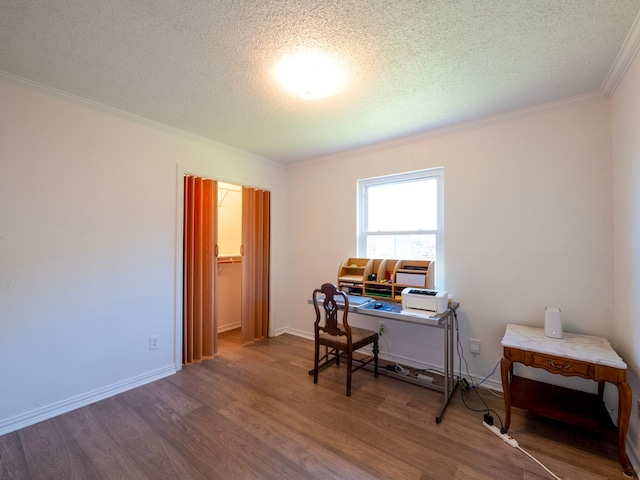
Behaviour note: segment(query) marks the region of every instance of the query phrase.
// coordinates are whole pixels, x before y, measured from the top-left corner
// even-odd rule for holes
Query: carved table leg
[[[626,381],[617,385],[618,387],[618,397],[619,402],[618,409],[618,449],[619,459],[625,475],[630,477],[634,477],[634,471],[626,454],[626,439],[631,409],[632,399],[632,394],[630,386]]]
[[[604,395],[605,383],[607,382],[603,381],[598,381],[598,387],[597,394],[600,401],[603,401]]]
[[[501,361],[501,372],[503,391],[505,406],[505,419],[504,428],[507,432],[510,426],[511,414],[511,402],[510,395],[511,387],[510,387],[512,368],[511,370],[512,363],[508,358],[503,357]]]

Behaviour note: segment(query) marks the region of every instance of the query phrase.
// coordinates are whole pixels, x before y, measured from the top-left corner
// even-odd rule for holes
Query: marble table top
[[[563,332],[563,338],[558,339],[545,336],[544,329],[512,324],[508,324],[501,343],[505,347],[516,348],[527,351],[534,351],[540,353],[622,369],[626,369],[627,365],[616,353],[605,338],[600,337]]]

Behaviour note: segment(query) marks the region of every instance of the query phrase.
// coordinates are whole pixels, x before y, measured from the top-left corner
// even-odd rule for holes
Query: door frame
[[[196,176],[245,187],[246,182],[242,181],[238,178],[226,175],[221,175],[220,173],[202,166],[193,166],[178,163],[176,170],[176,203],[175,242],[174,261],[175,265],[174,278],[174,346],[173,350],[174,364],[176,372],[182,370],[183,326],[183,272],[184,266],[183,257],[184,241],[183,237],[184,225],[184,176],[189,175]]]

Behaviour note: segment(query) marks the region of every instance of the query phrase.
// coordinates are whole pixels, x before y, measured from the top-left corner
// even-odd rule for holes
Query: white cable
[[[522,448],[514,438],[510,436],[506,433],[502,433],[495,425],[490,425],[483,421],[483,425],[490,431],[507,443],[511,446],[521,451],[543,468],[547,472],[557,480],[562,480],[538,460]]]
[[[519,446],[515,448],[517,448],[537,463],[546,471],[557,480],[562,480],[538,460],[522,448],[522,447]]]
[[[395,364],[395,371],[396,373],[402,375],[407,376],[411,373],[401,365],[399,363],[396,359],[390,352],[389,346],[387,340],[384,336],[379,337],[384,340],[387,350],[387,355],[389,355]]]

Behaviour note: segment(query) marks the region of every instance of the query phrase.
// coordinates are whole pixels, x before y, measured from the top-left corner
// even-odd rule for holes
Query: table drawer
[[[570,359],[557,357],[533,352],[531,358],[530,366],[542,368],[552,373],[567,376],[578,376],[589,379],[595,379],[595,370],[593,364]]]

